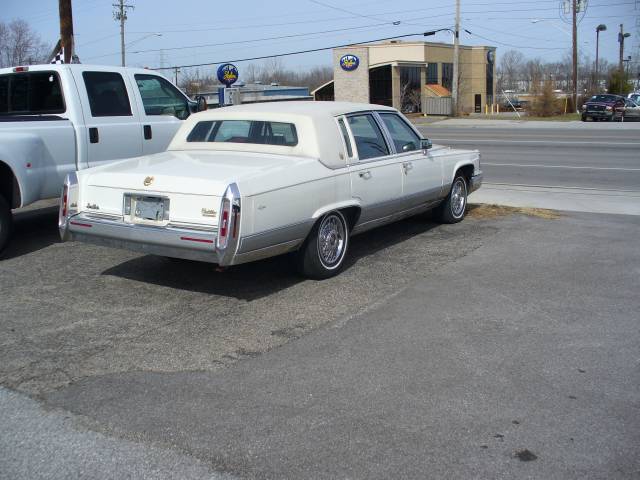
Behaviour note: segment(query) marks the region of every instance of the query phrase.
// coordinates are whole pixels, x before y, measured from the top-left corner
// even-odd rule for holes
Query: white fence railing
[[[451,97],[429,97],[423,96],[422,103],[422,113],[429,115],[452,115],[452,101]]]

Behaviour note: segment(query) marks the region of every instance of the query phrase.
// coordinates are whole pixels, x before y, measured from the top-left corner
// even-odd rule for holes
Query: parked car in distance
[[[589,100],[582,105],[582,110],[581,117],[582,121],[586,121],[589,119],[596,121],[602,120],[606,121],[619,120],[622,116],[625,103],[625,98],[617,95],[609,94],[598,94],[592,96]]]
[[[49,64],[0,69],[0,251],[8,243],[12,222],[11,209],[24,207],[38,200],[59,196],[61,186],[67,174],[120,159],[164,151],[182,122],[192,113],[205,107],[202,103],[193,102],[161,75],[150,70],[78,64],[56,65]]]
[[[632,100],[628,98],[625,100],[625,104],[623,112],[623,117],[622,117],[624,121],[633,121],[640,120],[640,105]]]
[[[640,104],[640,92],[634,92],[628,94],[627,98],[633,101],[638,104]]]
[[[166,152],[126,160],[69,174],[64,184],[58,223],[62,239],[123,248],[146,253],[209,262],[225,267],[295,251],[299,270],[308,277],[320,279],[335,275],[343,266],[351,236],[401,218],[436,208],[442,222],[455,223],[464,218],[468,194],[478,188],[482,180],[479,152],[430,145],[403,115],[391,107],[341,102],[286,102],[234,106],[192,115],[179,130]]]

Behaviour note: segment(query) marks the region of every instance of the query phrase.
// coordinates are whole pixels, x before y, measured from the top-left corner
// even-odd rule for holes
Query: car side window
[[[420,148],[420,138],[415,132],[399,115],[392,113],[380,113],[380,116],[389,132],[397,153],[402,153],[417,150]]]
[[[94,117],[121,116],[132,116],[131,107],[124,81],[122,77],[119,73],[111,72],[83,72],[83,76],[90,104],[91,114]]]
[[[354,138],[359,159],[362,160],[389,155],[389,149],[380,128],[371,114],[355,114],[347,117],[349,125],[351,129]]]
[[[136,74],[135,76],[136,83],[142,99],[146,115],[166,115],[175,117],[182,120],[187,118],[190,114],[188,102],[184,96],[168,81],[164,78],[152,75]]]
[[[338,121],[339,126],[347,151],[348,157],[351,158],[353,157],[353,152],[351,143],[348,132],[343,119],[341,117]]]

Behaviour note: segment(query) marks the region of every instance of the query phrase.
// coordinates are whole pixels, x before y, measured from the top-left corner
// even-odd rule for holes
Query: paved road
[[[482,156],[482,163],[487,189],[474,197],[476,201],[504,200],[506,204],[517,193],[525,203],[512,203],[521,207],[528,202],[533,206],[556,208],[569,210],[640,214],[640,123],[623,125],[598,123],[585,125],[557,123],[551,127],[548,122],[515,123],[506,121],[485,124],[479,121],[467,121],[474,126],[464,125],[463,121],[451,122],[447,121],[420,127],[423,133],[435,142],[455,147],[480,149]]]
[[[58,243],[55,212],[20,214],[16,240],[0,263],[0,385],[20,394],[0,390],[0,478],[12,479],[137,478],[202,478],[223,472],[243,478],[471,478],[637,478],[640,473],[637,454],[639,386],[637,348],[640,338],[637,326],[639,253],[636,247],[640,218],[568,214],[555,221],[516,215],[498,218],[480,216],[476,209],[462,224],[441,226],[416,217],[354,238],[346,272],[325,282],[304,281],[292,273],[285,257],[247,265],[217,275],[208,265],[170,260],[82,244]],[[538,459],[522,462],[516,454],[526,448]],[[39,399],[40,406],[22,394]]]

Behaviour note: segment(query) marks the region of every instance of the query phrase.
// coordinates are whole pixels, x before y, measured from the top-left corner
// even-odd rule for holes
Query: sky
[[[455,0],[371,0],[269,0],[218,1],[206,0],[126,0],[136,8],[129,10],[126,25],[127,65],[152,67],[235,61],[240,71],[247,62],[237,61],[246,58],[319,48],[454,27]],[[546,61],[559,60],[571,50],[571,26],[562,17],[560,6],[562,0],[461,0],[461,28],[470,32],[461,32],[461,43],[469,45],[489,45],[497,47],[497,56],[510,49],[520,50],[527,58],[540,58]],[[620,52],[617,38],[620,22],[631,35],[625,42],[625,55],[636,52],[640,33],[640,0],[588,0],[587,8],[577,30],[580,53],[595,58],[596,26],[602,22],[609,28],[600,34],[600,57],[616,63]],[[73,0],[74,29],[77,53],[83,63],[118,65],[120,61],[119,23],[113,19],[113,0]],[[0,20],[6,22],[18,18],[26,20],[44,41],[53,45],[59,37],[58,0],[4,0]],[[285,67],[296,70],[331,64],[331,50],[282,57]],[[451,43],[451,33],[442,32],[425,40]],[[215,66],[200,68],[204,73],[214,73]],[[422,35],[405,40],[423,40]]]

